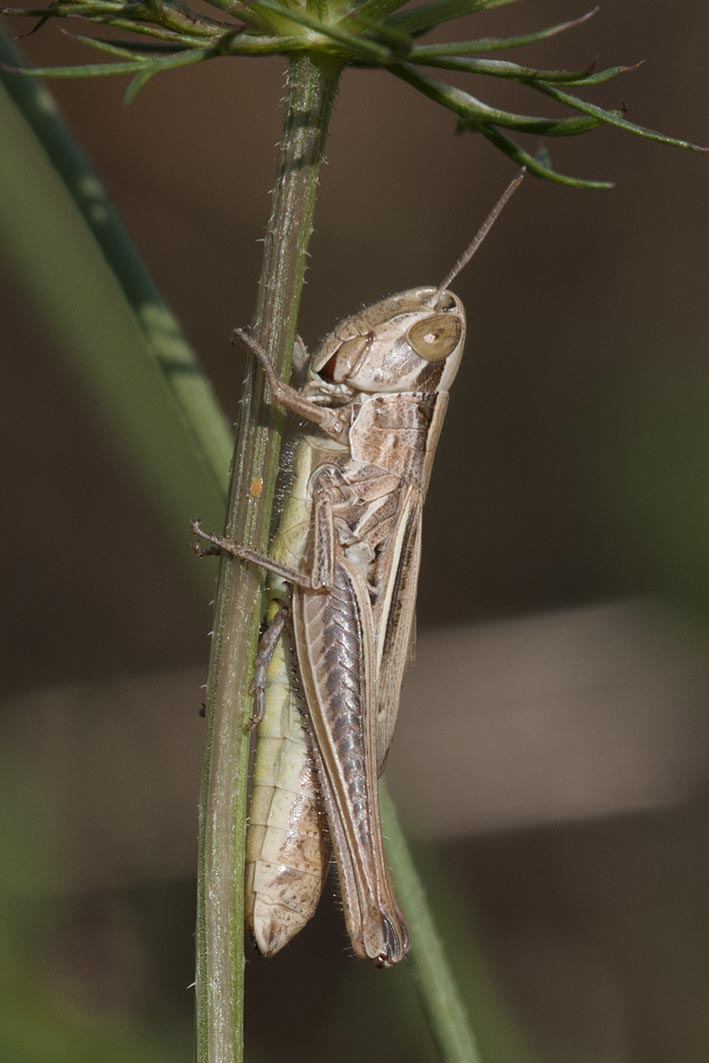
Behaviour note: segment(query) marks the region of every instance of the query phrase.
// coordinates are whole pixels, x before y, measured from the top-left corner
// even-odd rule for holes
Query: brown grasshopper
[[[447,287],[472,256],[523,177],[523,172],[510,184],[466,252],[438,287],[422,287],[396,294],[339,323],[310,362],[308,383],[299,391],[279,380],[265,351],[243,330],[236,333],[255,355],[270,384],[271,400],[315,426],[297,445],[291,482],[269,557],[205,532],[195,520],[192,531],[232,557],[261,565],[270,573],[268,624],[255,665],[255,720],[259,725],[247,843],[247,918],[262,953],[275,954],[311,918],[320,895],[328,860],[328,842],[321,817],[324,810],[339,877],[348,932],[355,953],[385,968],[400,962],[408,952],[409,938],[387,868],[380,822],[378,782],[392,740],[403,676],[413,637],[415,602],[421,547],[421,514],[450,389],[460,364],[466,332],[464,305]],[[289,649],[295,650],[296,675],[289,660]]]

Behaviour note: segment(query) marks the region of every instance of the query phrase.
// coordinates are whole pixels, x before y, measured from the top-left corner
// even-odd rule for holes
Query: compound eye
[[[462,332],[462,327],[459,317],[448,314],[435,314],[417,323],[409,329],[407,339],[418,355],[428,361],[435,362],[443,360],[451,354],[459,342]]]

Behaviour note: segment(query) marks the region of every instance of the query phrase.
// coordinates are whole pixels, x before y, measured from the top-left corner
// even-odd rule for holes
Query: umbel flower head
[[[37,29],[53,18],[81,18],[152,39],[147,41],[98,39],[77,35],[78,41],[111,57],[112,62],[22,70],[17,73],[57,77],[89,77],[123,74],[132,75],[125,97],[130,102],[157,73],[217,58],[307,53],[334,64],[384,69],[456,116],[459,131],[476,132],[534,175],[574,187],[608,188],[611,182],[570,177],[555,170],[546,151],[533,155],[511,136],[512,132],[547,138],[580,135],[605,124],[678,148],[703,152],[709,150],[630,122],[623,111],[606,109],[582,99],[574,90],[593,87],[634,69],[640,64],[595,70],[536,69],[490,55],[538,42],[582,25],[596,13],[597,8],[573,20],[507,38],[479,38],[431,44],[424,43],[426,35],[437,26],[514,0],[431,0],[408,8],[401,0],[207,0],[220,13],[211,18],[193,11],[183,0],[53,0],[47,8],[5,9],[5,13],[37,17]],[[484,79],[495,78],[515,81],[569,109],[571,114],[561,118],[511,112],[488,105],[478,96],[430,75],[433,69],[454,71]]]

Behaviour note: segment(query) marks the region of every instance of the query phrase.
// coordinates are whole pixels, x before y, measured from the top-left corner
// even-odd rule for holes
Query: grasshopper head
[[[526,171],[524,167],[510,183],[467,248],[437,288],[417,288],[388,297],[365,311],[346,319],[327,337],[312,364],[314,391],[320,387],[325,395],[337,395],[345,401],[356,392],[372,393],[447,392],[458,370],[465,337],[465,313],[461,301],[447,288],[474,256],[506,204],[523,179]]]
[[[325,340],[311,367],[325,381],[343,386],[354,392],[374,393],[435,392],[448,390],[459,367],[466,331],[464,307],[456,295],[446,290],[424,287],[396,294],[341,322]]]

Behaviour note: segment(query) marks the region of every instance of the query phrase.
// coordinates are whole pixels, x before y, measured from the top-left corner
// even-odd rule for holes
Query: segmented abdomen
[[[268,668],[264,692],[265,712],[257,732],[246,848],[246,900],[247,922],[263,955],[273,955],[293,938],[313,915],[319,899],[330,856],[310,743],[301,709],[301,698],[293,665],[290,627],[288,623]],[[298,446],[294,461],[293,479],[271,549],[273,558],[298,570],[303,568],[303,554],[311,523],[306,491],[313,454],[306,441]],[[288,593],[281,581],[273,578],[269,581],[272,597],[269,620]]]
[[[312,917],[321,892],[328,859],[327,846],[322,829],[316,778],[309,743],[299,705],[299,696],[292,679],[286,647],[281,639],[269,667],[265,691],[266,712],[259,728],[254,767],[247,839],[246,870],[247,917],[260,952],[270,956],[285,945]]]

